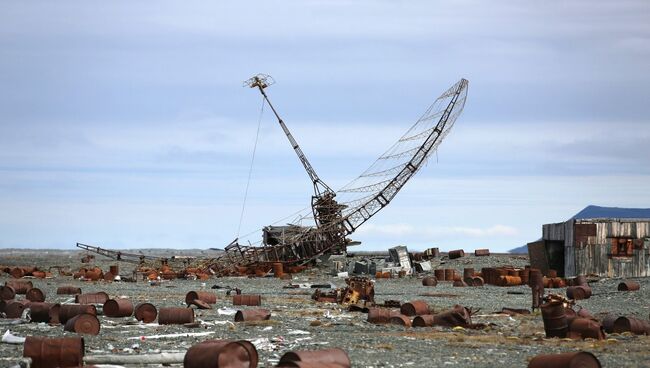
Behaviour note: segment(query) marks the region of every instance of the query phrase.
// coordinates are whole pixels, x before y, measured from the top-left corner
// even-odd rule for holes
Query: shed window
[[[617,257],[631,257],[634,255],[633,252],[634,247],[633,246],[633,240],[624,238],[612,238],[612,250],[611,255]]]

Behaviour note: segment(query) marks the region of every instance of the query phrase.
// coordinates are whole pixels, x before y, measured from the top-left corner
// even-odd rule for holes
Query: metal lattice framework
[[[225,253],[210,264],[211,271],[221,274],[229,274],[235,266],[250,266],[280,262],[291,265],[303,265],[323,254],[344,250],[350,242],[346,237],[353,233],[356,229],[389,204],[401,189],[421,168],[447,135],[462,111],[467,97],[468,80],[462,79],[440,95],[410,129],[366,170],[362,174],[335,193],[320,179],[284,123],[269,101],[264,89],[273,83],[269,76],[257,75],[244,83],[253,88],[258,88],[273,111],[310,178],[314,187],[311,216],[305,215],[302,220],[311,219],[316,226],[310,227],[297,226],[277,244],[264,244],[260,246],[241,246],[236,240],[225,248]]]

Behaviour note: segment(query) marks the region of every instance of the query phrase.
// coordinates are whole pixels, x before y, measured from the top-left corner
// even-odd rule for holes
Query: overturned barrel
[[[85,313],[92,314],[96,315],[96,306],[89,304],[61,304],[59,311],[59,319],[60,323],[65,325],[67,321],[77,315]]]
[[[6,285],[4,286],[0,286],[0,300],[11,300],[15,298],[16,293],[14,288],[10,286]]]
[[[155,321],[157,317],[158,313],[157,309],[153,304],[149,303],[139,303],[135,308],[134,315],[137,320],[146,323],[151,323]]]
[[[429,307],[426,301],[422,300],[415,300],[410,302],[402,304],[400,310],[401,314],[408,316],[425,315],[430,313]]]
[[[33,288],[33,285],[31,281],[25,280],[10,280],[5,282],[5,286],[9,286],[13,288],[15,292],[15,294],[19,294],[23,295],[26,294],[29,289]]]
[[[98,335],[100,331],[100,323],[95,314],[84,313],[83,314],[79,314],[73,317],[66,322],[64,328],[65,331],[73,332],[81,334]]]
[[[257,306],[261,305],[261,297],[260,295],[248,294],[239,294],[233,296],[233,305]]]
[[[421,316],[417,316],[413,319],[412,323],[412,327],[430,327],[434,325],[435,317],[434,315],[423,315]]]
[[[640,289],[640,285],[638,282],[630,281],[625,281],[618,284],[618,291],[637,291]]]
[[[194,309],[190,308],[177,308],[171,307],[169,308],[160,308],[158,315],[158,323],[162,325],[171,324],[185,324],[194,322]]]
[[[460,258],[465,256],[464,250],[460,249],[461,250],[453,250],[448,252],[449,259],[455,259]]]
[[[385,308],[369,308],[368,313],[367,322],[375,324],[385,324],[390,323],[390,317],[396,316],[401,313],[398,311]]]
[[[304,366],[313,367],[330,367],[351,368],[351,362],[347,354],[344,350],[338,348],[329,349],[312,351],[291,351],[284,354],[280,359],[278,366],[287,367],[300,367]],[[306,364],[304,365],[297,365],[298,362]]]
[[[597,321],[587,318],[579,318],[579,317],[572,320],[569,326],[569,331],[567,335],[569,338],[578,339],[582,339],[591,338],[599,340],[603,340],[605,337],[602,325]]]
[[[586,352],[570,352],[570,353],[538,355],[531,359],[528,365],[528,368],[547,368],[551,367],[556,368],[601,368],[601,365],[599,361],[592,353]]]
[[[209,340],[198,343],[189,348],[185,355],[183,365],[184,367],[195,368],[232,367],[251,368],[256,368],[258,364],[258,354],[253,344],[247,341],[243,340],[236,341],[232,340]]]
[[[21,318],[24,310],[27,308],[30,303],[28,300],[10,300],[8,301],[4,301],[4,311],[6,318]]]
[[[487,256],[491,255],[489,249],[476,249],[474,253],[476,257]]]
[[[23,357],[31,358],[32,361],[30,367],[35,368],[66,367],[79,367],[83,365],[83,359],[85,347],[83,337],[50,338],[33,336],[27,336],[23,346]]]
[[[592,295],[592,291],[591,287],[583,285],[579,285],[581,286],[571,286],[566,289],[567,298],[576,300],[580,300],[589,299]]]
[[[433,287],[437,286],[437,280],[436,278],[431,276],[427,276],[422,279],[422,285],[425,286],[433,286]]]
[[[82,304],[104,304],[109,298],[108,294],[102,291],[100,292],[79,294],[75,296],[75,303]]]
[[[199,300],[205,303],[210,304],[216,304],[217,297],[215,293],[211,292],[195,291],[191,291],[186,294],[185,301],[187,305],[193,304],[195,300]]]
[[[628,317],[625,316],[617,318],[614,322],[613,327],[613,332],[616,333],[631,332],[632,334],[639,335],[650,334],[650,323],[647,321],[638,319],[633,317]]]
[[[27,291],[27,292],[25,297],[32,302],[44,302],[46,297],[44,292],[38,288],[32,288]]]
[[[269,320],[271,315],[271,311],[264,309],[251,309],[249,310],[240,310],[236,312],[235,317],[235,322],[243,322],[256,321]]]
[[[32,322],[56,324],[60,324],[59,318],[60,304],[49,303],[39,302],[34,302],[29,304],[30,313],[30,317]]]
[[[131,301],[127,299],[110,299],[105,302],[103,306],[103,312],[105,316],[114,318],[127,317],[132,316],[134,309],[133,305]]]
[[[439,281],[445,281],[445,279],[446,273],[444,269],[435,269],[434,272],[435,278]]]
[[[392,316],[390,319],[389,323],[393,325],[397,325],[405,327],[411,327],[412,323],[411,319],[407,316],[402,314],[397,314],[399,315]]]

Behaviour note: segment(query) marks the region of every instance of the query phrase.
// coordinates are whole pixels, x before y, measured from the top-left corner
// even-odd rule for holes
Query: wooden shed
[[[620,216],[625,209],[615,208],[608,212],[606,207],[589,206],[577,215],[565,222],[543,225],[542,239],[528,244],[528,250],[532,267],[540,269],[546,274],[550,268],[556,270],[559,276],[568,277],[591,274],[606,277],[650,277],[650,210],[640,209],[629,209],[629,218],[603,217],[609,213]],[[601,211],[587,211],[594,208]],[[595,215],[599,217],[586,218]]]

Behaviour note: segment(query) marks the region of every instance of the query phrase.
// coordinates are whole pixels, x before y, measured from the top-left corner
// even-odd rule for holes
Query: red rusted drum
[[[406,327],[411,327],[411,320],[408,316],[401,314],[400,315],[392,316],[390,319],[389,323],[393,325],[398,325]]]
[[[549,278],[556,278],[557,276],[557,271],[553,269],[549,269],[546,276]]]
[[[401,314],[408,316],[425,315],[430,314],[429,307],[426,301],[422,300],[415,300],[410,302],[402,304],[400,310]]]
[[[30,274],[34,277],[41,279],[43,279],[47,277],[47,273],[43,271],[34,271]]]
[[[256,321],[269,320],[271,315],[271,311],[264,309],[253,309],[251,310],[240,310],[236,312],[235,317],[235,322],[241,322]]]
[[[19,267],[14,267],[9,272],[11,276],[18,279],[23,277],[24,275],[25,277],[25,273],[23,269]]]
[[[31,288],[26,294],[26,298],[32,302],[44,302],[45,300],[45,293],[39,289],[37,288]]]
[[[599,340],[603,340],[605,338],[601,324],[597,321],[591,319],[583,318],[576,318],[569,324],[569,331],[567,335],[569,338],[580,339],[591,338]]]
[[[4,286],[0,286],[0,300],[11,300],[15,298],[16,293],[13,287],[6,285]]]
[[[573,280],[573,286],[588,286],[586,276],[582,275],[577,275]]]
[[[446,273],[444,269],[435,269],[434,272],[435,278],[440,281],[445,281],[445,279]]]
[[[115,281],[114,280],[116,275],[110,272],[106,272],[108,273],[104,273],[103,276],[104,281],[109,282]]]
[[[105,316],[114,318],[127,317],[132,316],[134,308],[132,302],[127,299],[110,299],[104,303],[103,308],[103,312]]]
[[[61,304],[59,311],[59,320],[61,324],[64,324],[70,319],[77,315],[86,313],[87,314],[91,314],[96,315],[96,308],[94,305],[86,304]]]
[[[513,276],[520,277],[519,272],[518,270],[514,269],[508,269],[507,272],[507,276]]]
[[[94,314],[83,313],[75,316],[70,319],[65,323],[64,330],[81,334],[98,335],[100,331],[100,322]]]
[[[23,280],[10,280],[6,282],[5,281],[5,286],[9,286],[13,288],[15,292],[15,294],[19,294],[23,295],[26,294],[29,289],[33,288],[33,285],[31,281]]]
[[[59,318],[60,304],[47,303],[39,302],[34,302],[29,304],[30,313],[30,317],[32,322],[41,322],[53,324],[59,324]]]
[[[563,303],[559,301],[552,301],[540,306],[542,314],[546,336],[549,337],[554,337],[565,338],[568,330],[568,322],[566,316],[566,312]]]
[[[465,254],[463,250],[462,249],[460,250],[453,250],[448,252],[449,259],[455,259],[460,258],[465,256]]]
[[[390,318],[400,314],[400,312],[396,310],[392,310],[385,308],[369,308],[367,321],[374,324],[386,324],[390,322]]]
[[[521,270],[520,271],[520,277],[522,281],[522,285],[527,285],[529,284],[530,274],[530,268],[525,268]]]
[[[636,291],[640,289],[640,284],[636,282],[632,281],[625,281],[618,284],[618,291]]]
[[[464,287],[468,286],[464,281],[460,280],[455,280],[453,283],[453,287]]]
[[[431,276],[427,276],[422,279],[422,285],[425,286],[437,286],[437,280],[436,278]]]
[[[433,324],[439,326],[450,327],[461,326],[465,327],[471,325],[471,317],[469,313],[468,309],[460,305],[456,305],[451,309],[434,315],[434,319]]]
[[[23,357],[31,358],[32,362],[30,366],[34,368],[67,367],[81,367],[83,364],[83,359],[85,347],[83,337],[50,338],[31,336],[27,336],[24,344],[23,353]]]
[[[119,275],[119,266],[117,265],[113,265],[109,266],[109,272],[114,275],[116,276]]]
[[[158,323],[162,325],[169,324],[179,324],[194,323],[194,309],[190,308],[176,308],[172,307],[170,308],[160,308],[158,316]]]
[[[470,279],[471,281],[471,283],[467,283],[471,286],[483,286],[484,284],[484,280],[482,277],[478,276],[475,276]]]
[[[521,278],[517,276],[509,276],[505,275],[507,276],[499,276],[498,280],[497,281],[497,285],[502,286],[514,286],[521,285]]]
[[[636,335],[650,334],[650,322],[642,320],[632,317],[627,317],[623,316],[616,319],[613,326],[613,332],[616,333],[630,332]]]
[[[474,276],[475,272],[474,268],[464,268],[463,271],[463,280],[465,280]]]
[[[474,253],[476,257],[485,256],[489,256],[490,254],[490,253],[489,249],[476,249]]]
[[[93,293],[80,294],[75,296],[75,303],[82,304],[104,304],[109,298],[108,294],[104,292],[97,292]]]
[[[27,308],[30,303],[28,300],[10,300],[5,302],[4,312],[7,318],[21,318],[24,310]]]
[[[251,294],[247,295],[243,294],[238,294],[240,295],[234,295],[233,298],[233,305],[238,305],[257,306],[261,305],[261,296],[259,295],[255,295]]]
[[[81,290],[79,287],[69,286],[62,286],[57,288],[57,294],[60,295],[70,295],[81,294]]]
[[[568,287],[566,291],[567,297],[568,299],[579,300],[588,299],[591,297],[592,293],[592,289],[588,286],[580,285],[582,286],[574,286]]]
[[[445,275],[444,280],[449,281],[453,281],[455,277],[455,270],[453,269],[445,269]]]
[[[100,270],[98,270],[94,269],[96,270],[92,270],[86,271],[86,272],[83,276],[87,279],[94,281],[97,281],[103,278],[103,272]]]
[[[613,314],[608,314],[602,321],[603,328],[606,333],[613,333],[614,331],[614,322],[621,316]]]
[[[191,291],[186,294],[185,300],[187,305],[193,304],[193,301],[197,299],[209,304],[215,304],[217,299],[217,298],[216,294],[211,292],[195,291]]]
[[[289,367],[294,366],[295,363],[307,363],[306,366],[313,367],[330,367],[351,368],[351,362],[346,352],[342,349],[334,348],[335,349],[330,349],[311,351],[293,351],[285,353],[281,358],[277,366],[285,366]]]
[[[427,315],[417,316],[413,319],[412,323],[412,327],[429,327],[433,326],[435,318],[434,315]]]
[[[136,319],[145,323],[151,323],[156,320],[158,312],[156,308],[153,304],[149,303],[139,303],[135,308],[134,314]]]
[[[599,361],[592,353],[586,352],[571,352],[569,353],[541,355],[536,356],[529,361],[528,368],[550,368],[548,367],[557,368],[601,368],[601,365]]]
[[[284,274],[284,270],[283,263],[278,262],[272,264],[273,268],[274,276],[277,278],[281,278]]]
[[[553,289],[554,288],[561,288],[566,287],[566,283],[564,279],[557,277],[551,279]]]
[[[172,280],[178,278],[178,274],[176,272],[172,271],[165,271],[161,273],[161,278],[165,280]]]
[[[250,342],[243,340],[238,341],[228,340],[208,340],[192,346],[186,353],[184,359],[184,367],[191,368],[212,368],[227,367],[256,368],[258,363],[258,355],[256,349]]]

